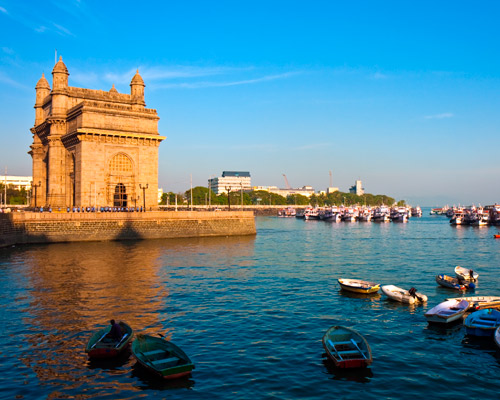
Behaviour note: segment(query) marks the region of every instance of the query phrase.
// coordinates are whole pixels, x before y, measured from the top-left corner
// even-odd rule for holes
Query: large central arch
[[[127,207],[132,200],[135,199],[135,182],[134,165],[132,159],[127,154],[120,152],[111,157],[109,162],[106,180],[107,188],[107,203],[111,204],[115,207]]]

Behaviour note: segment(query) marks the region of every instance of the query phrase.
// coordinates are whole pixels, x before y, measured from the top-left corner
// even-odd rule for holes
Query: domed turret
[[[47,80],[44,75],[44,73],[42,73],[42,76],[37,83],[35,89],[37,90],[41,90],[46,89],[50,91],[50,86]]]
[[[131,89],[131,93],[132,107],[136,109],[143,109],[145,106],[144,93],[144,89],[145,85],[143,80],[139,73],[137,69],[136,73],[132,79],[130,85]]]
[[[69,73],[66,66],[62,60],[62,55],[57,63],[56,63],[52,72],[53,78],[53,90],[57,89],[64,88],[68,86],[68,79]]]
[[[137,69],[136,73],[132,79],[130,85],[140,85],[145,86],[144,82],[140,74],[139,75],[139,70]]]
[[[113,84],[111,89],[108,91],[111,93],[118,93],[117,89],[116,89],[114,84]]]
[[[36,92],[35,111],[35,126],[43,122],[43,110],[42,108],[44,99],[49,96],[51,88],[48,82],[43,73],[42,72],[42,76],[37,83],[35,87]]]

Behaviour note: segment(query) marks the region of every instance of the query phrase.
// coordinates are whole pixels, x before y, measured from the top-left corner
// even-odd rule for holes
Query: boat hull
[[[472,282],[476,282],[478,279],[478,273],[474,272],[471,278],[470,274],[470,270],[469,269],[458,266],[456,266],[455,269],[455,274],[457,278],[461,278],[465,280],[466,281]]]
[[[458,279],[454,278],[451,277],[446,275],[440,274],[441,275],[436,275],[435,279],[438,284],[444,287],[456,290],[466,290],[465,286],[458,283]]]
[[[137,335],[137,339],[132,343],[132,353],[140,366],[152,373],[165,379],[175,379],[190,375],[195,366],[185,352],[172,342],[147,335]]]
[[[462,319],[465,313],[469,307],[469,302],[465,300],[449,300],[439,304],[431,309],[424,314],[426,318],[429,323],[448,324]]]
[[[386,285],[381,287],[382,292],[390,299],[407,304],[414,304],[423,303],[427,301],[427,296],[417,292],[415,296],[410,295],[409,291],[403,289],[392,285]]]
[[[381,285],[370,282],[358,280],[338,279],[338,282],[341,288],[341,289],[352,292],[357,293],[366,294],[370,294],[377,293]]]
[[[123,322],[118,323],[121,328],[122,328],[123,336],[120,342],[116,342],[112,340],[106,340],[106,336],[110,330],[109,326],[100,330],[92,335],[88,342],[85,350],[89,358],[111,358],[116,357],[123,353],[125,350],[129,349],[133,338],[133,330],[129,325]]]
[[[326,353],[329,359],[333,361],[336,367],[341,368],[363,368],[369,366],[373,360],[370,346],[364,337],[356,331],[347,327],[337,326],[332,326],[327,331],[323,337],[322,342]]]
[[[464,327],[465,325],[467,335],[483,337],[493,337],[497,329],[500,325],[500,311],[493,309],[484,309],[482,310],[476,311],[469,315],[464,322]]]

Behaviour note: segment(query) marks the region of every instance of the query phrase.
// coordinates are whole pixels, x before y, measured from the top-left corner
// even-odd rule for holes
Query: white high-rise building
[[[250,173],[246,171],[223,171],[222,177],[218,177],[214,178],[208,180],[209,187],[214,193],[218,195],[222,193],[226,193],[229,191],[233,192],[236,191],[247,191],[251,190],[251,180]]]
[[[362,186],[362,181],[360,180],[356,180],[354,185],[349,188],[349,192],[357,195],[360,196],[364,194],[364,189]]]

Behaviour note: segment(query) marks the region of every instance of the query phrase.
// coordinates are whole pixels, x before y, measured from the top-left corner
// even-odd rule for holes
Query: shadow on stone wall
[[[126,221],[123,226],[118,233],[112,240],[116,241],[131,240],[144,240],[145,238],[138,230],[133,227],[133,225],[132,221]]]
[[[7,247],[20,244],[35,243],[47,243],[51,241],[48,236],[42,233],[37,234],[29,233],[26,229],[25,224],[19,224],[16,226],[13,222],[12,218],[7,214],[3,214],[5,215],[0,215],[0,248]]]

